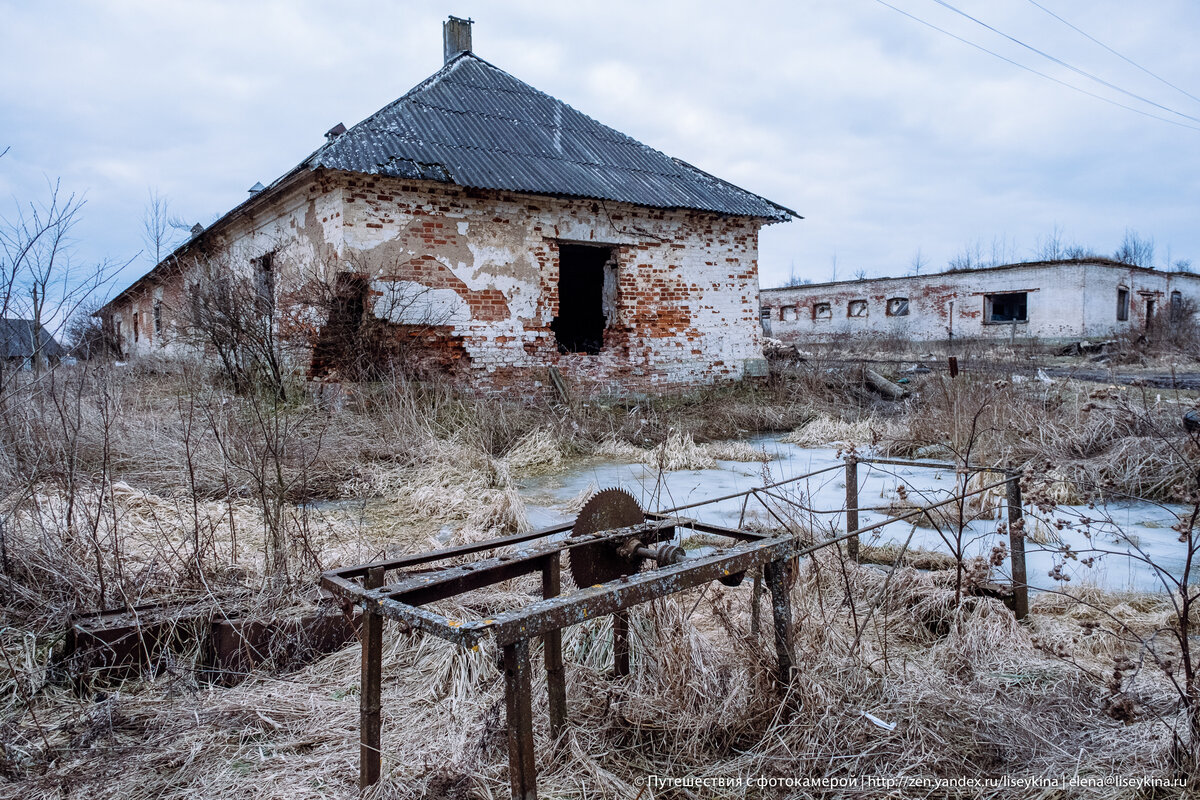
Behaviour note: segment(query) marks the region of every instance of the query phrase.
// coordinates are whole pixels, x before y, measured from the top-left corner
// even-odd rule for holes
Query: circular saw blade
[[[613,488],[598,492],[585,503],[577,518],[571,536],[577,536],[641,524],[645,519],[644,512],[634,497],[625,489]],[[571,549],[569,563],[572,576],[577,587],[583,588],[613,580],[636,571],[638,564],[621,557],[616,552],[616,545],[608,542],[596,542]]]

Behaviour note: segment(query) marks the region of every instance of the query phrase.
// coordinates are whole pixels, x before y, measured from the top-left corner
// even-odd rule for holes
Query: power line
[[[1054,12],[1034,0],[1029,0],[1030,3],[1061,22],[1071,29],[1150,76],[1190,98],[1200,103],[1200,97],[1194,95],[1139,64],[1082,30]]]
[[[1200,122],[1200,117],[1193,116],[1179,111],[1124,89],[1093,74],[1072,65],[1000,30],[965,12],[944,0],[932,0],[937,4],[1031,51],[1082,76],[1086,77],[1106,87],[1145,103],[1194,122]]]
[[[883,0],[874,0],[878,3],[897,12],[902,15],[965,44],[1026,71],[1088,96],[1147,117],[1192,130],[1200,131],[1200,127],[1177,121],[1137,108],[1125,104],[1054,77],[1002,55],[918,17]]]

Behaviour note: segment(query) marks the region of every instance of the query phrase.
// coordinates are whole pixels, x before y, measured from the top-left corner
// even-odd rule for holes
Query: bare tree
[[[1149,268],[1153,268],[1155,246],[1152,238],[1142,238],[1134,229],[1126,228],[1121,244],[1113,255],[1113,259],[1122,263]]]
[[[949,260],[949,267],[950,271],[957,271],[981,268],[985,265],[980,242],[976,240],[975,242],[964,245],[961,251]]]
[[[191,226],[185,221],[171,214],[169,199],[159,193],[158,189],[149,189],[147,202],[143,213],[142,226],[142,235],[148,257],[157,265],[162,262],[182,239],[188,237]]]
[[[918,247],[912,258],[910,265],[910,270],[909,274],[916,276],[921,274],[921,270],[928,265],[928,258],[924,256],[920,247]]]
[[[0,219],[0,317],[17,317],[28,320],[31,340],[29,346],[35,374],[40,374],[47,361],[46,349],[51,337],[58,338],[85,302],[109,282],[121,264],[107,260],[94,264],[81,265],[74,257],[72,231],[80,217],[84,200],[63,190],[59,181],[48,183],[47,198],[42,201],[18,202],[12,217]],[[4,396],[10,376],[3,374],[4,365],[0,363],[0,399]]]
[[[1038,259],[1046,261],[1057,261],[1065,258],[1065,249],[1063,241],[1063,232],[1060,225],[1055,224],[1049,233],[1039,240],[1038,248],[1035,255]]]
[[[1091,248],[1077,243],[1073,243],[1065,248],[1063,252],[1064,259],[1085,259],[1098,258],[1103,257]]]
[[[997,237],[993,237],[991,244],[991,257],[983,266],[994,266],[1011,263],[1016,260],[1017,247],[1015,239],[1010,239],[1007,234]]]
[[[799,275],[796,271],[794,261],[791,263],[788,277],[782,285],[784,287],[791,287],[804,285],[812,283],[811,279]]]

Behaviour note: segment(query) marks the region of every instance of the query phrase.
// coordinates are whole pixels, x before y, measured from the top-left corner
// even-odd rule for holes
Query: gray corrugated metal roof
[[[319,149],[302,166],[448,182],[467,187],[604,199],[652,207],[697,209],[725,214],[785,220],[797,215],[788,209],[670,157],[596,121],[468,52],[461,54],[413,90]]]
[[[32,320],[13,318],[0,318],[0,353],[5,358],[30,358],[33,353],[33,339],[34,324]],[[42,326],[39,332],[39,341],[42,355],[47,358],[58,358],[64,354],[65,350],[49,332]]]
[[[321,168],[452,183],[467,187],[602,199],[658,208],[682,208],[783,221],[800,216],[791,210],[720,179],[678,159],[672,158],[596,121],[466,51],[403,96],[323,146],[263,190],[253,194],[200,233],[196,233],[151,270],[111,299],[105,310],[173,262],[206,234],[246,209],[270,200],[275,190],[305,171]]]

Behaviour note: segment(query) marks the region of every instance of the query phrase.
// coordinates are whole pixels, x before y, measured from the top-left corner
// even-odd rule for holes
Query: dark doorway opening
[[[312,377],[323,377],[336,370],[344,374],[357,366],[359,332],[363,322],[368,292],[368,282],[366,276],[358,273],[342,273],[337,276],[332,295],[328,298],[329,315],[325,325],[321,328],[313,350],[310,370]]]
[[[608,321],[606,297],[606,282],[615,287],[615,271],[612,266],[613,257],[612,248],[570,244],[559,244],[559,312],[551,324],[560,352],[599,353],[603,347],[604,331]]]
[[[1144,327],[1148,330],[1152,327],[1157,309],[1155,300],[1147,298],[1145,301],[1145,316]]]

